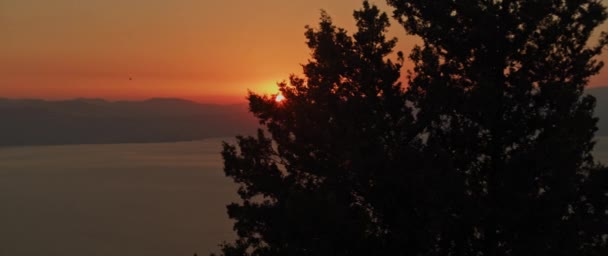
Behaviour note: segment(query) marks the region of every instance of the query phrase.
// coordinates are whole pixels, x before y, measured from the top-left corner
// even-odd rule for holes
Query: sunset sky
[[[142,99],[154,97],[179,97],[203,102],[224,103],[243,102],[248,88],[257,92],[272,93],[276,91],[276,82],[286,79],[291,73],[300,73],[300,63],[305,63],[309,55],[303,34],[305,25],[316,25],[320,8],[328,11],[337,25],[353,31],[352,11],[361,7],[360,0],[262,0],[258,1],[244,0],[209,1],[199,0],[0,0],[0,97],[61,99],[80,97],[89,97],[112,99]],[[394,20],[390,35],[401,38],[397,49],[408,53],[417,40],[407,34]],[[591,86],[608,85],[608,69],[592,80]],[[382,1],[373,1],[386,11],[393,11]]]

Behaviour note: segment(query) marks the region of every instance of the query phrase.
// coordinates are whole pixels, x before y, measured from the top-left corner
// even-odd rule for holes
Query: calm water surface
[[[217,251],[217,244],[235,237],[232,231],[232,223],[226,216],[225,205],[236,200],[236,186],[222,173],[221,138],[195,142],[148,144],[94,145],[0,148],[0,255],[14,256],[31,255],[84,256],[103,255],[166,256],[193,255],[195,251],[200,255],[207,255],[211,251]]]
[[[199,255],[207,255],[212,251],[217,251],[217,244],[235,237],[231,228],[233,223],[226,217],[225,204],[236,200],[236,187],[223,173],[220,152],[222,139],[211,139],[206,141],[150,144],[93,145],[0,148],[0,255],[21,256],[55,255],[60,256],[107,256],[112,255],[157,256]],[[598,160],[608,163],[608,137],[598,138],[595,155]]]

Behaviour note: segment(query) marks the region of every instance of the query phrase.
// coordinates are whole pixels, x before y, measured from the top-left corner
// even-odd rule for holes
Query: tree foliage
[[[423,44],[413,49],[410,58],[415,67],[407,76],[408,85],[399,83],[402,55],[398,53],[397,63],[389,59],[397,40],[386,37],[389,17],[365,1],[362,9],[354,12],[357,30],[352,36],[333,25],[331,18],[323,12],[318,28],[307,28],[306,35],[312,58],[303,67],[304,77],[291,76],[288,83],[280,83],[280,90],[286,100],[278,103],[272,96],[249,94],[250,110],[267,129],[252,137],[237,137],[237,145],[224,144],[223,156],[226,175],[240,184],[239,192],[242,202],[228,205],[228,213],[240,238],[221,247],[224,255],[601,255],[608,252],[606,170],[596,166],[591,155],[597,119],[593,117],[594,98],[583,94],[589,77],[597,73],[603,64],[595,60],[608,41],[603,34],[597,46],[587,46],[593,29],[606,19],[606,13],[599,1],[587,0],[573,1],[557,0],[503,1],[472,0],[462,1],[388,0],[395,9],[394,15],[410,34],[421,36]]]
[[[417,116],[429,137],[425,155],[436,155],[437,168],[456,172],[458,184],[465,184],[446,207],[450,221],[458,224],[446,226],[448,230],[438,230],[440,245],[438,252],[460,251],[468,256],[480,253],[487,255],[577,255],[593,237],[584,236],[576,217],[585,211],[576,207],[578,201],[584,199],[579,192],[584,173],[594,165],[591,153],[597,120],[593,116],[595,101],[592,96],[583,96],[583,90],[590,76],[598,72],[603,63],[593,60],[607,43],[605,34],[597,46],[587,47],[592,30],[606,19],[606,13],[599,1],[588,0],[582,1],[418,1],[390,0],[389,4],[396,8],[395,15],[408,32],[421,37],[425,43],[412,51],[411,58],[415,64],[414,73],[410,78],[408,97],[420,111]],[[584,248],[596,248],[593,244]]]

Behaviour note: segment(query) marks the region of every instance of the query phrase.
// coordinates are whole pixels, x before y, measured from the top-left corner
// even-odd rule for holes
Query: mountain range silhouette
[[[144,101],[108,101],[100,99],[80,99],[57,101],[51,101],[31,99],[0,99],[0,116],[2,120],[0,127],[0,145],[7,146],[42,145],[77,144],[122,143],[185,141],[216,137],[233,136],[237,134],[249,134],[256,130],[257,123],[244,104],[226,105],[201,104],[186,100],[156,98]]]
[[[34,99],[0,99],[0,117],[2,121],[0,128],[0,146],[52,145],[75,144],[164,142],[196,140],[213,137],[226,137],[241,134],[252,134],[258,126],[256,119],[248,112],[248,106],[244,104],[225,105],[205,104],[175,98],[155,98],[143,101],[111,101],[85,98],[69,100],[53,101]],[[599,119],[597,136],[608,136],[608,87],[588,88],[587,93],[595,96],[597,100],[595,114]]]

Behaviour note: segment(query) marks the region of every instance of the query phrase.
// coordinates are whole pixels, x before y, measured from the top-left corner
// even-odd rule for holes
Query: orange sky
[[[260,92],[275,92],[275,83],[301,71],[300,64],[306,62],[309,53],[305,43],[304,24],[316,25],[320,9],[326,9],[338,25],[353,31],[352,11],[360,7],[360,0],[261,0],[257,1],[245,0],[30,0],[0,0],[0,97],[61,99],[79,97],[94,97],[110,99],[143,99],[153,97],[179,97],[203,102],[226,103],[243,102],[248,89]],[[401,38],[397,49],[407,53],[418,40],[408,36],[394,20],[390,34]],[[608,85],[608,70],[591,80],[591,86]],[[384,10],[393,11],[382,1],[374,1]]]

